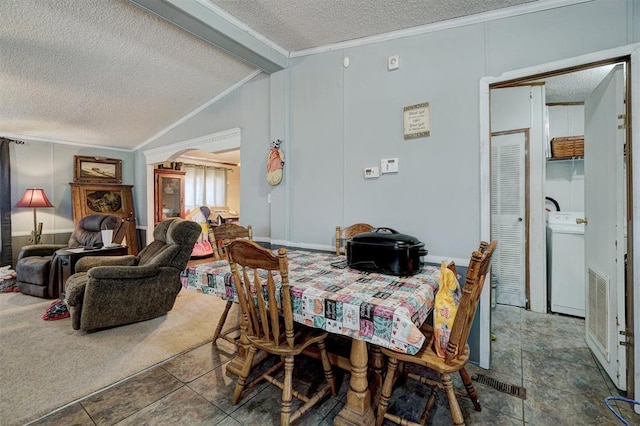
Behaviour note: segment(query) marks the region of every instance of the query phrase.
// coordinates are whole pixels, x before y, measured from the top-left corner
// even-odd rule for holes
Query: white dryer
[[[584,218],[584,212],[549,212],[547,227],[547,263],[548,289],[550,296],[550,308],[552,312],[561,313],[581,317],[585,317],[586,286],[584,256],[584,224],[577,224],[575,219]]]

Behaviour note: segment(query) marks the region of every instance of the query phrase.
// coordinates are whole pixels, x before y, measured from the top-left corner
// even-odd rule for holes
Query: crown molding
[[[22,134],[13,133],[5,132],[0,132],[0,137],[4,137],[12,139],[19,139],[27,143],[30,141],[46,142],[48,143],[68,145],[76,146],[94,149],[103,149],[108,150],[129,152],[133,152],[133,149],[121,148],[85,143],[45,137]]]
[[[527,14],[589,2],[594,0],[539,0],[539,1],[477,14],[473,15],[400,30],[372,36],[306,49],[291,52],[289,57],[294,58],[355,47],[413,36],[449,29]]]

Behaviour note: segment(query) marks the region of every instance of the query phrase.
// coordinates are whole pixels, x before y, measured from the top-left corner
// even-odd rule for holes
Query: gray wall
[[[431,255],[467,259],[480,238],[479,133],[479,81],[483,77],[624,45],[640,40],[640,1],[599,0],[562,8],[292,59],[290,68],[273,75],[259,75],[197,115],[146,146],[142,150],[170,144],[237,127],[242,131],[241,164],[241,222],[252,225],[257,239],[268,238],[286,243],[331,248],[335,226],[361,221],[394,228],[424,240]],[[133,184],[138,226],[146,226],[146,190],[146,166],[141,150],[135,153],[32,141],[24,146],[12,146],[12,201],[14,205],[27,187],[43,187],[56,207],[37,211],[46,231],[69,232],[73,226],[69,182],[73,181],[73,155],[102,156],[123,159],[123,184]],[[430,102],[431,137],[404,140],[402,134],[402,107],[424,102]],[[266,157],[271,139],[284,139],[285,176],[281,185],[272,188],[265,182]],[[381,158],[398,157],[400,173],[364,181],[363,167],[378,165]],[[30,211],[15,208],[12,213],[15,235],[25,240],[33,225]],[[390,72],[385,68],[388,56],[400,55],[400,69]],[[350,67],[343,68],[343,56],[350,57]]]
[[[146,196],[144,191],[153,191],[153,188],[146,188],[146,160],[142,151],[187,140],[237,127],[241,129],[241,142],[240,201],[241,223],[251,224],[257,237],[269,237],[270,219],[267,197],[270,188],[265,179],[266,157],[269,146],[269,126],[270,78],[265,75],[259,75],[250,81],[193,117],[136,152],[136,186],[139,190],[136,195],[136,201],[140,208],[140,223],[146,227]]]
[[[134,184],[135,179],[134,172],[134,152],[86,147],[21,139],[26,143],[22,145],[11,144],[10,150],[11,160],[11,203],[14,207],[27,188],[43,188],[54,208],[37,208],[37,222],[43,222],[43,243],[66,243],[74,226],[70,184],[74,180],[74,156],[98,156],[122,160],[122,184]],[[14,254],[15,259],[21,246],[26,244],[33,226],[33,209],[12,208],[12,230]],[[134,208],[140,205],[134,202]]]
[[[464,259],[477,247],[480,236],[480,183],[479,82],[484,77],[620,46],[640,40],[640,1],[600,0],[540,12],[292,59],[289,69],[270,76],[259,76],[155,142],[154,147],[236,127],[242,129],[241,213],[244,224],[253,224],[257,239],[266,237],[277,243],[331,248],[335,226],[360,221],[390,227],[415,236],[426,243],[430,255]],[[423,102],[430,102],[431,132],[430,137],[404,140],[402,133],[403,107]],[[270,139],[283,138],[286,157],[285,178],[280,186],[272,188],[265,183],[266,155]],[[364,181],[363,167],[379,165],[380,158],[399,158],[399,173]],[[387,57],[399,54],[400,69],[390,72],[386,70]],[[350,67],[343,67],[343,56],[350,57]],[[477,348],[477,331],[469,343]],[[273,203],[266,203],[269,192]]]
[[[431,255],[466,259],[480,239],[479,132],[479,81],[483,77],[627,44],[637,39],[638,1],[601,0],[540,12],[292,59],[290,68],[270,76],[260,75],[143,149],[165,145],[236,127],[242,129],[241,209],[244,223],[253,225],[257,238],[269,238],[278,242],[328,248],[332,245],[335,226],[363,221],[413,235],[425,242]],[[429,137],[404,140],[402,133],[402,113],[404,106],[430,102],[431,133]],[[277,138],[284,139],[285,178],[279,186],[271,187],[265,183],[266,155],[270,141]],[[368,181],[363,178],[363,167],[379,165],[380,158],[399,158],[400,172]],[[386,67],[387,57],[400,55],[400,69],[389,72]],[[137,172],[135,185],[141,189],[146,183]],[[350,57],[350,67],[343,67],[343,56]],[[272,204],[267,203],[267,194],[272,194]]]
[[[479,82],[482,77],[631,43],[626,1],[604,0],[526,15],[293,59],[290,68],[290,87],[284,89],[290,98],[290,130],[287,189],[288,215],[279,215],[288,222],[288,235],[275,237],[295,243],[331,246],[334,226],[361,221],[389,227],[414,235],[425,242],[432,255],[466,259],[479,241],[479,189]],[[402,133],[402,107],[422,102],[430,102],[431,136],[404,141]],[[371,180],[363,180],[363,167],[379,165],[380,158],[399,157],[400,173]],[[395,54],[400,56],[400,69],[389,72],[386,68],[387,57]],[[343,56],[350,57],[350,67],[343,68]]]

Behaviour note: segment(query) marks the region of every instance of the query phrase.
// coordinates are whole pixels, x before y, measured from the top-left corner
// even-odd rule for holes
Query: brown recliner
[[[120,224],[120,218],[114,215],[100,214],[91,214],[81,219],[76,226],[67,244],[44,244],[30,245],[22,247],[16,262],[17,284],[20,291],[25,294],[46,298],[59,298],[57,280],[57,263],[55,258],[57,250],[81,247],[94,247],[102,245],[101,229],[116,229]]]
[[[76,265],[76,273],[67,280],[65,288],[65,301],[69,310],[74,329],[88,331],[127,324],[151,319],[165,314],[173,308],[175,299],[182,287],[179,274],[185,269],[195,242],[201,234],[201,226],[193,221],[176,218],[160,222],[154,230],[154,240],[141,251],[138,256],[129,255],[104,257],[96,256],[81,258]]]

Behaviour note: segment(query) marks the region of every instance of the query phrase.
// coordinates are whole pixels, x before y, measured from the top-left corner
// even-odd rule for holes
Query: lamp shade
[[[23,196],[20,200],[16,205],[16,207],[29,207],[33,208],[44,207],[54,207],[48,199],[43,189],[35,188],[26,190]]]

